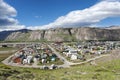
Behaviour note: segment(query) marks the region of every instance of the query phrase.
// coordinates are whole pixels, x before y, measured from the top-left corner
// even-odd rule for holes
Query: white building
[[[79,52],[76,50],[69,50],[69,52],[65,55],[69,56],[77,54]]]
[[[73,54],[71,56],[71,60],[77,60],[77,55]]]

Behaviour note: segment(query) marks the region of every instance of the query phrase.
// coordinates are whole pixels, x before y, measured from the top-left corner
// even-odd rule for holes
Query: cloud
[[[13,7],[9,5],[5,2],[2,0],[0,0],[0,31],[5,30],[12,30],[21,29],[25,28],[34,30],[39,29],[45,29],[64,27],[75,27],[88,26],[95,25],[102,20],[107,18],[109,17],[113,17],[120,16],[120,0],[100,0],[100,2],[88,8],[82,10],[78,10],[72,11],[65,15],[57,18],[55,21],[46,25],[40,26],[31,26],[27,27],[23,25],[19,25],[18,19],[13,18],[17,16],[17,12],[14,7]],[[35,18],[40,18],[40,16],[35,16]]]
[[[0,26],[3,26],[16,24],[19,22],[17,20],[12,17],[15,17],[17,13],[15,9],[6,3],[2,0],[0,0]]]
[[[17,19],[13,18],[16,17],[17,13],[17,11],[15,10],[16,9],[6,3],[2,0],[0,0],[0,31],[7,30],[16,30],[26,28],[24,27],[26,26],[17,24],[19,23]]]
[[[7,30],[5,31],[12,30],[16,30],[25,29],[27,27],[24,25],[11,25],[9,26],[1,26],[0,31],[4,31]]]
[[[95,24],[99,22],[104,19],[108,18],[109,17],[113,17],[120,16],[120,4],[119,0],[102,0],[102,1],[88,8],[81,10],[77,10],[69,12],[67,15],[63,16],[62,16],[58,18],[53,22],[46,25],[40,26],[35,26],[34,29],[47,29],[61,27],[75,27],[86,26],[90,26]],[[29,29],[33,29],[33,27],[28,27]]]
[[[4,26],[16,24],[17,20],[16,20],[12,18],[0,18],[0,26]]]

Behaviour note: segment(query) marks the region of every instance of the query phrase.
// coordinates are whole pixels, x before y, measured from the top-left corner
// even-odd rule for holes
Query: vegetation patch
[[[29,68],[23,68],[17,67],[7,66],[1,63],[0,64],[0,80],[119,80],[120,78],[120,58],[116,58],[116,59],[111,58],[111,60],[107,61],[108,60],[104,60],[96,63],[98,64],[96,65],[91,65],[88,63],[82,65],[72,66],[71,68],[67,68],[52,70],[44,70]],[[4,60],[6,58],[12,54],[13,53],[9,53],[7,54],[0,54],[0,62]]]

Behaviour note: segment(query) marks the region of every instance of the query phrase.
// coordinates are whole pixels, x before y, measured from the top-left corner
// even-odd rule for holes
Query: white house
[[[46,59],[43,59],[41,60],[42,64],[46,63]]]
[[[23,64],[27,64],[27,62],[28,64],[27,59],[23,59]]]
[[[71,60],[76,60],[78,58],[77,55],[73,54],[71,56]]]
[[[78,51],[76,50],[69,50],[69,52],[65,54],[68,56],[71,56],[73,54],[74,55],[78,53]]]
[[[34,57],[33,60],[35,64],[38,60],[37,59],[37,58]]]
[[[30,64],[32,59],[32,56],[27,56],[27,60],[28,64]]]

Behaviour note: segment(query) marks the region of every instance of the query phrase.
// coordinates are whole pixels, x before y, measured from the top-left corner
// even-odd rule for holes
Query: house
[[[65,54],[69,57],[73,54],[77,54],[79,52],[76,50],[69,50],[69,52]]]
[[[44,53],[41,55],[41,59],[45,59],[49,56],[48,55]]]
[[[31,55],[27,56],[27,63],[30,64],[33,57],[34,56],[29,56]]]
[[[41,60],[42,64],[43,64],[47,62],[46,59],[43,59]]]
[[[8,47],[8,45],[2,45],[2,47]]]
[[[31,55],[27,56],[27,58],[24,58],[21,62],[24,64],[30,64],[32,60],[33,56],[29,56]]]
[[[22,64],[27,64],[28,63],[27,59],[23,59]]]
[[[51,61],[55,61],[56,59],[57,58],[53,57],[52,56]]]
[[[35,49],[39,50],[42,48],[38,47]]]
[[[82,45],[78,45],[77,47],[78,49],[82,49]]]
[[[21,65],[21,60],[22,62],[21,58],[17,57],[12,61],[15,63],[20,63]]]
[[[41,56],[42,55],[38,54],[34,56],[37,60],[39,60]]]
[[[34,57],[33,60],[34,64],[35,63],[39,60],[38,59]]]
[[[44,65],[42,69],[46,70],[50,68],[49,67],[45,65]]]
[[[57,66],[54,64],[53,63],[50,67],[50,69],[57,69]]]
[[[71,60],[77,60],[78,59],[77,55],[73,54],[71,56]]]

